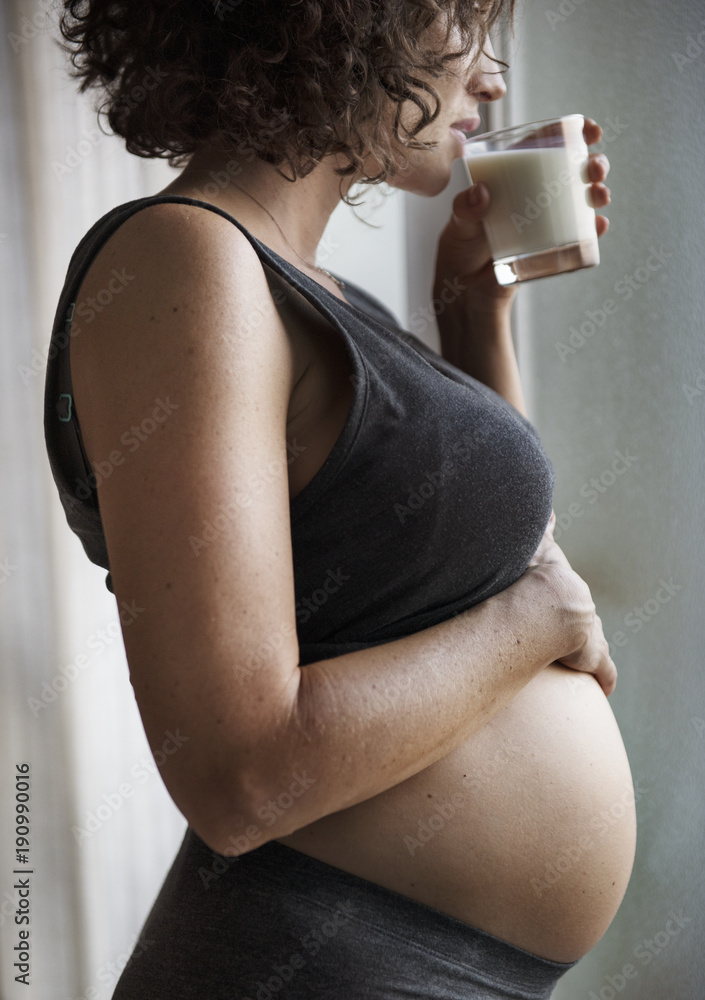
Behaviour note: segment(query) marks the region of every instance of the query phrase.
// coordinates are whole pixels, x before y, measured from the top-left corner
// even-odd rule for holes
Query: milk
[[[562,147],[513,149],[472,154],[464,158],[472,183],[485,182],[490,192],[490,208],[483,219],[494,261],[595,239],[595,211],[589,201],[589,186],[581,179],[587,163],[587,155]]]

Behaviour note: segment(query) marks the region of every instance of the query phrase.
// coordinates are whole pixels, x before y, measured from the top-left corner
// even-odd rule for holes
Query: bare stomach
[[[571,962],[585,955],[602,937],[617,912],[630,879],[636,844],[636,823],[632,777],[621,735],[607,698],[592,676],[553,664],[542,671],[487,724],[460,747],[411,778],[366,801],[323,818],[278,841],[290,847],[435,908],[535,954],[560,962]],[[393,699],[383,709],[394,715]]]

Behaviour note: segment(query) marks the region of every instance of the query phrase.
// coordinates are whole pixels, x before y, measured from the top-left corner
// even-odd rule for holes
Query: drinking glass
[[[500,284],[506,285],[599,265],[600,260],[594,208],[591,203],[590,182],[587,176],[588,149],[583,136],[584,115],[572,114],[563,117],[516,126],[468,138],[464,145],[463,161],[471,183],[484,182],[490,191],[490,206],[483,221],[492,253],[496,278]]]

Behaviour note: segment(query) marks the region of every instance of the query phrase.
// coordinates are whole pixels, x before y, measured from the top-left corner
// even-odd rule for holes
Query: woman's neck
[[[288,258],[292,251],[309,263],[315,262],[317,248],[333,211],[340,201],[339,183],[342,179],[343,194],[349,190],[351,179],[334,174],[337,157],[328,156],[306,176],[291,182],[282,177],[273,165],[256,158],[249,159],[241,152],[225,153],[205,147],[200,147],[176,179],[159,193],[187,194],[215,204],[235,217],[262,242],[276,251],[282,246],[281,256]]]

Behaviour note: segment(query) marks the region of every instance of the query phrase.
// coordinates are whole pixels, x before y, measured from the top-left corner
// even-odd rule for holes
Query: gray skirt
[[[562,963],[542,958],[426,905],[274,841],[232,859],[213,853],[190,827],[113,994],[113,1000],[392,1000],[506,1000],[549,1000],[557,981],[578,962]]]

